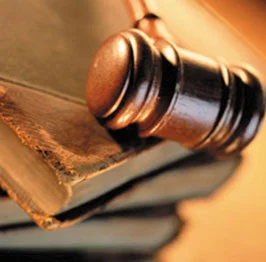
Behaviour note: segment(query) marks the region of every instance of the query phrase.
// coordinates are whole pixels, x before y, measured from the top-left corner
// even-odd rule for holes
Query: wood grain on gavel
[[[161,37],[153,32],[151,36],[147,36],[142,30],[133,29],[121,32],[107,39],[98,51],[89,72],[88,82],[86,91],[88,104],[90,109],[94,115],[101,119],[108,128],[115,129],[120,129],[132,124],[138,125],[140,137],[155,136],[176,141],[184,146],[193,150],[206,150],[218,156],[230,155],[240,152],[256,135],[264,115],[264,105],[262,89],[260,84],[256,77],[243,68],[226,65],[180,48],[164,37],[166,33]],[[148,15],[142,19],[158,19],[159,18]]]

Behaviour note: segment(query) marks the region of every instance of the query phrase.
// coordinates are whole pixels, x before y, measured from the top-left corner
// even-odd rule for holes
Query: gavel
[[[236,66],[229,66],[216,60],[204,57],[179,47],[173,42],[168,31],[160,18],[153,14],[146,12],[137,22],[134,29],[130,29],[116,34],[107,39],[98,50],[89,71],[86,93],[88,105],[92,113],[103,122],[106,127],[114,130],[124,128],[130,125],[136,125],[140,137],[148,137],[153,136],[176,141],[185,147],[194,150],[205,150],[216,156],[222,157],[237,154],[248,145],[258,132],[264,115],[264,104],[262,87],[258,79],[246,69]]]

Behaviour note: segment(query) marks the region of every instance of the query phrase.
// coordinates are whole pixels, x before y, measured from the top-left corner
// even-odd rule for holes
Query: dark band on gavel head
[[[140,137],[155,136],[176,141],[188,148],[194,150],[207,150],[214,154],[222,156],[238,153],[253,139],[258,130],[264,115],[264,106],[262,89],[258,80],[246,70],[238,67],[228,67],[212,59],[206,58],[182,49],[163,39],[153,41],[139,30],[132,29],[117,34],[109,38],[98,51],[89,72],[88,82],[86,91],[88,104],[91,111],[97,118],[104,119],[105,125],[111,129],[120,129],[132,124],[137,124]]]

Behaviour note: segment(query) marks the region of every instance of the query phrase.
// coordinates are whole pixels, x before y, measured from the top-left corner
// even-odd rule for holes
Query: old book
[[[231,159],[218,161],[203,153],[198,153],[191,156],[162,167],[156,170],[131,181],[116,189],[110,192],[106,202],[101,202],[101,212],[109,213],[115,211],[128,210],[136,208],[170,204],[173,204],[181,200],[192,197],[200,197],[207,196],[216,190],[220,185],[234,174],[234,171],[240,163],[240,158]],[[30,221],[30,218],[9,198],[3,196],[0,202],[0,207],[2,211],[0,214],[0,229],[8,225],[13,225]],[[74,189],[74,195],[66,211],[65,217],[70,218],[69,212],[74,212],[74,217],[89,212],[93,202],[86,202],[86,196],[90,194],[90,181],[78,184]],[[62,217],[62,212],[59,216]]]
[[[129,146],[124,150],[120,144],[115,142],[110,136],[106,138],[98,132],[89,137],[88,136],[82,137],[80,133],[80,129],[76,129],[79,134],[72,135],[70,142],[78,143],[79,139],[86,143],[85,148],[77,147],[76,150],[84,150],[83,156],[72,149],[66,150],[67,146],[63,146],[59,144],[53,147],[53,141],[50,134],[57,135],[54,132],[49,133],[47,129],[37,130],[24,133],[26,138],[22,143],[13,131],[3,121],[1,124],[1,138],[2,142],[0,164],[1,162],[1,186],[7,191],[11,198],[17,201],[21,206],[40,226],[52,228],[63,226],[60,221],[50,217],[63,210],[65,211],[76,206],[75,202],[88,202],[114,189],[122,184],[156,169],[165,164],[170,163],[183,156],[188,153],[173,142],[162,142],[151,150],[147,150],[153,143],[149,144],[145,142],[137,146]],[[101,128],[93,118],[91,121],[87,121],[87,125],[83,122],[85,133],[90,132],[92,128],[98,128],[104,132],[106,131]],[[82,199],[76,196],[79,191],[79,183],[84,184],[86,179],[90,180],[85,184],[89,188]],[[67,173],[67,168],[63,167],[64,163],[72,166],[72,172]],[[22,123],[16,126],[21,133],[23,129]],[[38,137],[38,130],[41,134],[45,133],[45,138]],[[85,116],[90,116],[85,106],[82,109],[86,112]],[[16,116],[15,113],[10,115],[15,123]],[[58,132],[58,136],[62,139],[61,132]],[[122,163],[127,162],[119,168],[118,165]],[[71,225],[70,220],[64,225]],[[37,132],[37,140],[33,139]],[[115,170],[107,170],[115,166]],[[27,141],[27,137],[34,141]],[[140,154],[145,148],[147,151]],[[136,157],[129,160],[134,154]],[[60,124],[56,120],[55,125]],[[164,157],[160,156],[164,151]],[[100,152],[105,150],[106,154]],[[95,211],[98,206],[94,206]],[[33,126],[32,122],[29,126]],[[52,147],[48,149],[44,147]],[[46,122],[51,126],[51,123]]]
[[[111,215],[101,215],[79,224],[56,232],[46,232],[31,224],[13,228],[6,228],[5,231],[0,231],[0,249],[34,250],[46,249],[47,250],[66,250],[71,251],[83,250],[89,252],[128,251],[132,252],[153,253],[163,245],[167,243],[176,236],[180,229],[182,223],[176,214],[176,210],[175,205],[165,205],[154,208],[147,208],[132,210],[132,212],[117,212]]]

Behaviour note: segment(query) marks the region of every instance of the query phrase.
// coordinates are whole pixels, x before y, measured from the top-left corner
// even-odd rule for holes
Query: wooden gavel
[[[137,22],[134,29],[121,32],[111,37],[105,41],[98,51],[89,72],[88,82],[86,91],[88,104],[91,111],[96,117],[103,119],[106,126],[111,129],[121,129],[133,124],[137,126],[141,137],[155,136],[176,141],[188,148],[194,150],[206,150],[218,156],[232,155],[241,151],[254,137],[258,131],[264,115],[264,105],[262,88],[257,78],[245,69],[234,66],[228,66],[212,59],[206,58],[178,47],[169,39],[170,35],[160,18],[153,14],[146,12]]]

